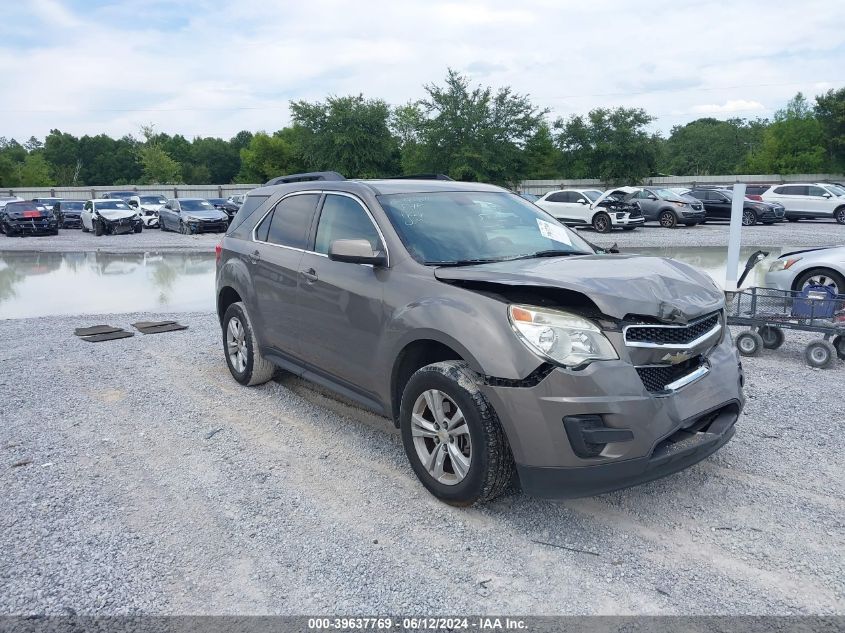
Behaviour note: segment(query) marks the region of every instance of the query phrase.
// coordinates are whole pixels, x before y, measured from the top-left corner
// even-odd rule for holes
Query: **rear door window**
[[[306,250],[308,234],[320,195],[315,193],[288,196],[279,202],[272,214],[267,235],[266,241],[277,245]]]

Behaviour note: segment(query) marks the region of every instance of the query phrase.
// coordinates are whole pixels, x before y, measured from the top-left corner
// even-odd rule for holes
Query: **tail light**
[[[745,196],[751,200],[758,201],[763,201],[762,196],[760,195],[753,194],[749,194]]]
[[[221,257],[222,251],[222,240],[220,243],[216,244],[215,249],[215,256],[216,262],[220,263],[219,262]]]

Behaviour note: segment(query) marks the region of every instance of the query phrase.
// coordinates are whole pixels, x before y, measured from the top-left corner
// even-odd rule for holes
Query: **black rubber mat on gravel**
[[[104,334],[123,331],[121,330],[123,329],[107,325],[98,325],[90,327],[78,328],[74,329],[74,334],[81,337],[100,334]]]
[[[142,334],[151,334],[176,331],[188,329],[187,326],[174,322],[169,323],[165,323],[157,325],[152,325],[145,327],[139,327],[138,324],[133,324]]]
[[[134,336],[134,333],[122,330],[99,334],[82,337],[82,340],[89,342],[100,342],[131,337]]]
[[[178,323],[175,321],[161,321],[157,322],[149,321],[142,321],[130,324],[134,327],[140,330],[147,328],[168,325]]]

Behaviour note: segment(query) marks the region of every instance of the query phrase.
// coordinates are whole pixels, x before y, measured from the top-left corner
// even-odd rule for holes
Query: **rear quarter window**
[[[269,195],[263,195],[259,196],[247,196],[242,205],[230,223],[229,233],[236,237],[245,239],[245,235],[240,234],[243,233],[238,230],[245,221],[268,200]]]

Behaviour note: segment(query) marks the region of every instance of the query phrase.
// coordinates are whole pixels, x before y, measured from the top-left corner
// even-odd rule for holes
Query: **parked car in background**
[[[130,206],[138,212],[146,228],[159,228],[159,213],[161,208],[168,201],[165,197],[159,194],[143,194],[130,197],[127,202]]]
[[[116,198],[101,199],[86,200],[81,217],[81,227],[83,232],[93,231],[97,236],[109,234],[142,233],[143,223],[139,214],[123,200]]]
[[[758,201],[762,201],[762,194],[768,190],[771,185],[767,184],[746,184],[746,197]]]
[[[57,203],[61,201],[61,198],[53,197],[37,197],[32,199],[32,201],[39,205],[43,206],[45,208],[50,210],[54,210]]]
[[[230,196],[226,199],[228,203],[235,205],[239,208],[242,206],[246,197],[246,194],[238,194]]]
[[[414,474],[434,496],[455,506],[487,501],[503,493],[516,477],[526,493],[555,498],[591,495],[652,480],[686,468],[712,454],[730,440],[744,403],[742,369],[725,324],[723,293],[706,273],[675,260],[600,252],[538,207],[499,187],[477,183],[424,180],[341,180],[333,179],[255,188],[217,249],[216,289],[223,355],[234,380],[246,386],[268,382],[278,366],[330,388],[395,421]]]
[[[845,188],[840,185],[833,183],[816,183],[821,186],[836,196],[839,197],[845,196]]]
[[[236,214],[240,207],[230,202],[226,199],[220,198],[209,198],[208,201],[216,208],[226,213],[230,221]]]
[[[589,189],[565,189],[545,193],[535,204],[546,211],[561,222],[571,226],[592,226],[598,233],[605,233],[615,228],[633,229],[644,224],[644,220],[640,214],[632,215],[631,210],[617,209],[611,209],[605,206],[592,207],[602,196],[601,190]]]
[[[765,276],[765,286],[785,290],[801,291],[809,286],[825,286],[831,288],[835,294],[845,295],[845,246],[811,249],[804,249],[783,254],[771,264]]]
[[[681,224],[693,226],[705,220],[705,212],[701,202],[693,199],[687,200],[668,189],[662,188],[645,187],[627,195],[624,199],[627,202],[638,205],[646,221],[657,221],[663,228],[674,228]]]
[[[169,199],[159,212],[160,228],[164,231],[177,231],[184,234],[193,234],[207,232],[225,232],[229,223],[229,216],[224,212],[215,208],[207,199],[193,198]]]
[[[135,191],[121,190],[123,191],[116,191],[104,192],[101,197],[104,199],[118,199],[126,201],[137,194]]]
[[[65,229],[74,229],[81,228],[81,214],[84,208],[84,201],[80,200],[60,200],[53,208],[59,227]]]
[[[770,186],[761,196],[764,201],[781,203],[784,207],[787,220],[794,222],[803,219],[832,218],[841,224],[845,224],[845,196],[838,195],[822,185],[810,183],[792,183],[788,184]]]
[[[21,202],[25,200],[17,196],[0,196],[0,208],[4,207],[7,204],[11,202]]]
[[[45,235],[58,235],[58,223],[52,210],[31,201],[10,201],[0,208],[0,231],[8,236]]]
[[[733,191],[728,189],[707,188],[691,189],[688,195],[702,202],[705,210],[706,220],[720,220],[727,221],[731,219],[733,195]],[[743,206],[742,224],[747,227],[760,223],[769,225],[783,220],[785,212],[783,206],[745,198]]]

